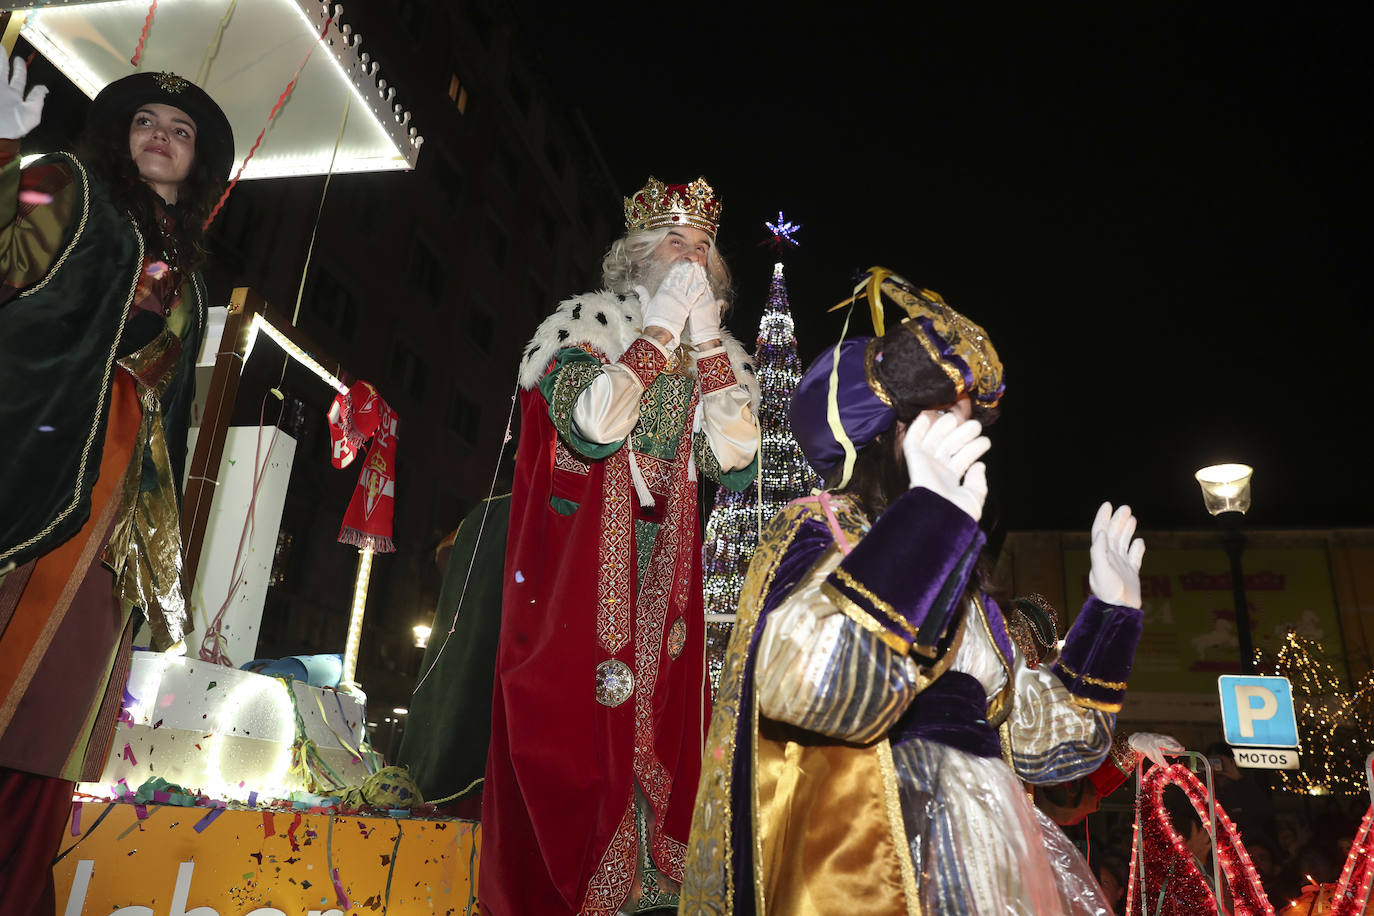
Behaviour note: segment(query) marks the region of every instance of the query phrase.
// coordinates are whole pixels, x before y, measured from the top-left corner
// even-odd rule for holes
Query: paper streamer
[[[336,893],[338,902],[345,912],[349,910],[351,906],[347,896],[344,891],[337,866],[331,870],[331,876]]]
[[[202,832],[220,816],[222,815],[225,809],[217,807],[208,812],[200,821],[195,824],[193,829],[198,833]]]

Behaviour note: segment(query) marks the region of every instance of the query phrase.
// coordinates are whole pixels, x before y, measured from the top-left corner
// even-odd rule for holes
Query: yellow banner
[[[1229,560],[1222,550],[1190,549],[1152,549],[1146,552],[1142,574],[1144,630],[1129,683],[1131,692],[1206,693],[1215,698],[1218,675],[1240,673],[1240,661]],[[1246,549],[1242,559],[1253,644],[1272,659],[1288,627],[1321,644],[1339,674],[1345,671],[1343,647],[1327,552],[1320,548]],[[1089,551],[1069,550],[1064,553],[1065,593],[1073,614],[1088,594]]]
[[[225,810],[149,805],[86,803],[74,809],[60,860],[54,869],[59,915],[70,916],[340,916],[346,912],[475,914],[474,894],[480,827],[473,821],[398,819],[273,810]]]

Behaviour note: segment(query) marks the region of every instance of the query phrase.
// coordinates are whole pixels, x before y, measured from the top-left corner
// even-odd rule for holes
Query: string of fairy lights
[[[1311,795],[1357,795],[1368,790],[1363,762],[1374,748],[1374,671],[1367,673],[1347,689],[1344,679],[1326,659],[1326,653],[1320,643],[1302,636],[1290,629],[1270,663],[1257,651],[1258,669],[1267,674],[1287,677],[1291,684],[1300,742],[1300,770],[1279,770],[1281,788],[1292,793]]]

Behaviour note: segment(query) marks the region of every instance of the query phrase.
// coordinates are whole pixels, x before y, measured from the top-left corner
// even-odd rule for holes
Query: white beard
[[[656,294],[667,273],[676,261],[672,259],[663,259],[651,256],[632,268],[631,279],[634,284],[644,286],[647,290],[650,297]]]

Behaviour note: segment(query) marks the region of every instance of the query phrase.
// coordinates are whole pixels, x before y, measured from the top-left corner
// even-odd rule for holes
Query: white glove
[[[980,517],[987,494],[986,468],[978,459],[990,448],[990,442],[982,433],[981,424],[976,420],[961,421],[956,414],[944,414],[934,421],[923,411],[908,427],[902,446],[908,469],[911,488],[924,487],[946,498],[977,521]]]
[[[1104,502],[1099,509],[1092,526],[1090,551],[1091,565],[1089,584],[1093,594],[1104,603],[1134,608],[1141,608],[1141,595],[1139,571],[1145,550],[1144,542],[1141,538],[1131,539],[1138,523],[1128,506],[1123,505],[1114,512],[1110,503]]]
[[[1165,752],[1176,755],[1186,754],[1185,748],[1178,740],[1170,736],[1157,733],[1145,732],[1132,733],[1127,742],[1133,751],[1146,755],[1156,766],[1164,766],[1168,764],[1163,756]]]
[[[721,317],[726,305],[725,300],[718,300],[709,295],[699,299],[688,315],[682,336],[686,343],[698,348],[704,342],[721,339]]]
[[[679,261],[670,268],[654,294],[650,297],[645,287],[635,287],[644,306],[643,317],[644,327],[658,327],[670,334],[669,351],[677,347],[681,333],[689,314],[699,299],[710,296],[710,290],[704,270],[697,264],[687,261]]]
[[[40,123],[43,105],[48,89],[44,86],[34,86],[25,99],[25,90],[27,79],[27,67],[23,58],[17,55],[12,59],[8,84],[0,79],[0,138],[17,139],[24,137]]]

